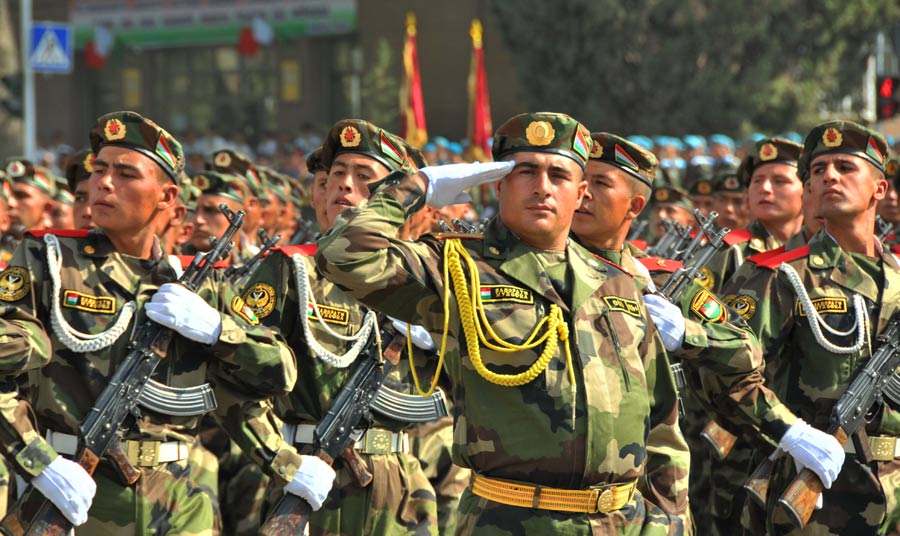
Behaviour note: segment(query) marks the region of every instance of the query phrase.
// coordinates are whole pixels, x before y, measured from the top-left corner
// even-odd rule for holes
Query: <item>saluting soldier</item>
[[[809,181],[812,195],[826,226],[810,239],[807,245],[743,266],[725,288],[730,305],[741,311],[765,348],[767,381],[801,420],[779,438],[782,447],[828,427],[834,405],[880,343],[875,339],[895,317],[900,303],[900,268],[895,257],[884,250],[872,234],[877,203],[887,191],[884,169],[887,146],[882,135],[850,121],[830,121],[813,128],[804,141],[798,172]],[[836,468],[824,480],[823,507],[815,511],[805,529],[791,534],[875,534],[896,530],[899,461],[895,458],[900,416],[898,401],[886,398],[865,427],[875,460],[865,460],[849,446],[845,460],[842,451],[822,442],[811,450],[817,459]],[[768,530],[774,534],[788,533],[792,527],[776,508],[777,501],[796,472],[794,464],[782,458],[776,460],[768,490],[767,512]],[[770,436],[779,440],[778,430],[769,430]],[[804,430],[799,437],[790,430]]]
[[[398,172],[388,177],[364,206],[345,215],[320,242],[317,260],[324,274],[361,301],[400,320],[423,325],[440,344],[445,371],[453,384],[454,418],[454,463],[473,469],[474,480],[461,499],[458,534],[549,534],[682,533],[686,519],[688,452],[678,427],[675,388],[665,353],[631,276],[597,258],[568,238],[572,217],[586,189],[583,169],[591,150],[590,134],[584,126],[565,114],[535,113],[515,116],[497,130],[492,147],[495,163],[429,167],[414,175]],[[503,178],[496,187],[501,209],[482,235],[450,235],[409,243],[396,238],[398,228],[426,202],[436,207],[466,201],[465,189]]]
[[[90,132],[91,146],[96,156],[88,183],[91,214],[97,230],[29,233],[0,277],[0,330],[8,343],[1,346],[4,382],[0,443],[19,474],[50,500],[84,534],[212,534],[219,529],[212,500],[199,487],[187,461],[201,415],[211,410],[240,417],[244,405],[291,389],[296,377],[292,356],[280,337],[264,328],[228,286],[211,277],[195,293],[174,282],[183,267],[171,264],[161,251],[154,232],[176,197],[184,163],[180,144],[158,125],[134,112],[116,112],[100,117]],[[162,385],[185,389],[186,396],[208,389],[203,384],[212,382],[218,408],[209,398],[190,411],[177,397],[157,403],[141,399],[141,415],[126,423],[120,460],[103,457],[93,477],[70,459],[78,447],[79,427],[126,353],[133,328],[148,318],[176,331],[167,355],[151,378]],[[139,472],[140,478],[130,486],[121,479],[117,463]],[[28,392],[20,392],[15,385],[27,374]],[[240,418],[229,421],[238,430]]]

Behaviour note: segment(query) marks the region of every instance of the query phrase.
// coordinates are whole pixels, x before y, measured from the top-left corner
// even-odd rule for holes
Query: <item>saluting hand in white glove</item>
[[[451,164],[445,165],[423,167],[420,172],[428,177],[428,183],[425,200],[428,205],[437,208],[455,204],[470,202],[471,198],[464,190],[486,183],[493,182],[507,175],[513,168],[515,164],[509,161],[500,162]]]

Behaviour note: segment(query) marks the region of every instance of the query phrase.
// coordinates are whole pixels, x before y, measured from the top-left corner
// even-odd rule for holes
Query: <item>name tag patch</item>
[[[321,304],[316,304],[320,317],[323,321],[346,326],[349,322],[349,311],[346,309],[328,306]],[[313,302],[308,302],[307,313],[307,317],[316,317]]]
[[[499,302],[513,302],[525,304],[534,304],[533,294],[530,290],[513,286],[503,285],[495,286],[480,286],[481,301],[484,303]]]
[[[116,311],[116,297],[92,296],[73,290],[63,290],[63,296],[62,307],[71,308],[97,314],[114,314]]]
[[[611,311],[615,311],[622,312],[637,318],[642,318],[640,307],[637,301],[615,296],[604,296],[603,299]]]
[[[841,297],[827,297],[823,298],[817,298],[811,300],[816,312],[820,314],[842,314],[848,312],[848,302],[847,298]],[[798,300],[796,305],[798,315],[803,316],[807,316],[800,301]]]
[[[725,321],[726,317],[726,313],[725,306],[711,293],[707,290],[700,290],[694,297],[691,302],[690,309],[700,317],[714,323],[720,323]]]
[[[30,290],[30,277],[29,273],[25,268],[16,266],[17,267],[9,267],[0,274],[0,300],[9,302],[16,301],[27,295]]]

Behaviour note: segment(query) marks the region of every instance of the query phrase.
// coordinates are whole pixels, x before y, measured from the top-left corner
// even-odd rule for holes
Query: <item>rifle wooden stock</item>
[[[809,469],[804,468],[794,479],[779,499],[777,507],[781,508],[787,515],[790,521],[800,528],[804,527],[813,513],[818,497],[823,491],[824,485],[815,473]],[[843,447],[849,439],[847,432],[841,428],[837,428],[833,435]]]
[[[743,486],[749,497],[757,503],[760,507],[765,508],[768,491],[769,482],[773,468],[773,463],[767,456],[763,461],[750,476]]]
[[[710,420],[701,433],[701,437],[708,442],[713,451],[717,456],[719,460],[725,460],[733,448],[737,440],[737,436],[726,430],[715,420]]]
[[[268,515],[259,532],[259,536],[292,536],[305,534],[309,519],[313,511],[311,505],[304,499],[285,491],[282,497]],[[330,465],[334,462],[324,451],[320,451],[315,455]]]

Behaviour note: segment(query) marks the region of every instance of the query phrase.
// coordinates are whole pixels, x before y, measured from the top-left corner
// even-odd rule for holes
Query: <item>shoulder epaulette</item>
[[[479,240],[483,239],[484,235],[479,233],[440,233],[432,235],[438,240],[453,239],[453,238],[464,239],[472,239]]]
[[[753,255],[747,258],[746,261],[751,262],[758,264],[765,261],[770,258],[775,256],[780,255],[786,251],[785,247],[783,245],[777,248]]]
[[[648,244],[646,240],[640,239],[637,239],[629,241],[629,245],[630,244],[635,247],[642,251],[646,251]]]
[[[48,234],[51,234],[59,237],[72,238],[86,238],[90,230],[86,229],[45,229],[43,230],[29,230],[24,234],[39,239]]]
[[[617,269],[627,275],[633,278],[634,276],[627,270],[621,266],[600,255],[592,253],[593,256],[599,260]]]
[[[883,242],[891,242],[896,240],[897,238],[897,234],[895,233],[891,233],[883,239]]]
[[[810,251],[808,244],[801,247],[783,252],[782,254],[769,257],[760,262],[756,262],[757,266],[769,269],[774,269],[783,263],[787,262],[807,256]]]
[[[296,253],[300,253],[306,256],[312,256],[316,254],[317,248],[317,244],[313,243],[308,244],[292,245],[281,246],[273,248],[269,251],[273,252],[277,251],[281,252],[287,256],[290,256]]]
[[[900,244],[895,244],[890,246],[890,251],[895,254],[900,254]]]
[[[180,262],[183,269],[188,268],[193,261],[194,256],[186,255],[174,255]],[[230,267],[230,262],[222,260],[213,265],[213,268],[218,269],[224,269]]]
[[[749,241],[752,236],[750,229],[737,229],[730,232],[723,237],[723,241],[729,246],[731,246]]]
[[[651,272],[674,272],[683,267],[683,264],[679,261],[654,257],[643,257],[635,259],[647,268]]]

